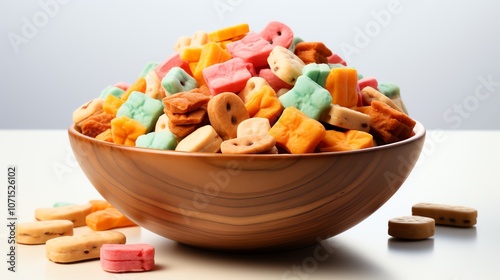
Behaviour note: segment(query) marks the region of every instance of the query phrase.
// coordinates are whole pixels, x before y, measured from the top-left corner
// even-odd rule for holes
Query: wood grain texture
[[[397,191],[412,170],[421,151],[425,137],[425,128],[417,122],[414,137],[400,142],[357,151],[295,155],[234,155],[187,153],[130,147],[99,141],[82,135],[72,126],[68,130],[71,145],[77,160],[89,180],[102,196],[128,217],[141,226],[164,237],[186,244],[209,249],[250,251],[255,250],[277,250],[306,246],[338,234],[356,225],[377,210]]]

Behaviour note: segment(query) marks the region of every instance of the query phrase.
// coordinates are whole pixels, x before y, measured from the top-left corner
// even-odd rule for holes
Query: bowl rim
[[[371,152],[381,150],[389,149],[416,141],[426,135],[426,130],[422,123],[415,121],[416,123],[414,129],[413,128],[414,135],[406,139],[400,141],[357,150],[314,153],[292,154],[229,154],[200,152],[185,152],[170,150],[165,150],[142,147],[128,146],[100,140],[84,135],[76,128],[77,124],[70,125],[68,129],[68,134],[73,136],[76,138],[84,139],[98,145],[110,147],[114,149],[120,150],[153,154],[174,156],[181,157],[218,158],[241,158],[256,157],[266,159],[289,159],[307,157],[330,157],[338,155],[354,154]]]

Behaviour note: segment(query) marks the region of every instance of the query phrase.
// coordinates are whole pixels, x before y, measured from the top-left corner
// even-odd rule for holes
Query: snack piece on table
[[[298,78],[302,73],[302,69],[305,65],[303,61],[292,52],[284,47],[278,45],[274,47],[267,60],[271,70],[276,76],[286,83],[290,85],[295,85]]]
[[[303,75],[298,77],[296,84],[290,91],[279,97],[279,99],[284,107],[295,107],[312,119],[319,120],[323,112],[329,107],[332,102],[332,97],[328,91],[306,76]]]
[[[85,226],[85,217],[91,213],[92,205],[88,203],[87,204],[75,205],[71,205],[58,207],[46,208],[39,208],[35,209],[35,218],[37,221],[58,220],[68,220],[72,222],[74,227]]]
[[[441,225],[445,225],[459,227],[470,227],[474,226],[477,222],[477,210],[470,207],[449,205],[432,203],[419,203],[412,206],[412,215],[417,215],[427,217],[434,219],[436,224]]]
[[[49,260],[56,263],[69,263],[86,260],[95,259],[100,258],[100,249],[103,244],[126,244],[126,237],[123,233],[115,231],[93,231],[87,233],[70,236],[56,237],[58,238],[51,239],[46,242],[46,255]]]
[[[306,64],[313,63],[328,63],[328,58],[333,54],[329,48],[325,46],[323,42],[301,42],[296,44],[294,49],[294,53]]]
[[[58,237],[65,236],[69,236],[73,235],[73,228],[74,226],[72,222],[68,220],[48,220],[46,221],[25,222],[17,224],[16,242],[22,244],[45,244],[47,240]]]
[[[81,122],[81,128],[82,134],[93,138],[105,131],[111,128],[111,121],[114,117],[114,116],[103,112],[99,114],[93,115],[89,117]]]
[[[226,154],[257,154],[266,152],[275,147],[276,141],[271,135],[267,134],[262,134],[258,135],[253,135],[242,137],[229,139],[222,142],[220,146],[221,153]]]
[[[356,110],[369,115],[371,117],[370,128],[370,133],[384,141],[386,143],[391,143],[406,139],[413,135],[413,129],[416,123],[416,122],[405,114],[399,111],[394,109],[385,103],[373,99],[370,106],[358,107]]]
[[[121,272],[134,272],[149,271],[153,269],[155,262],[155,250],[154,246],[147,244],[102,244],[100,251],[100,263],[103,270],[116,273]]]
[[[135,142],[137,138],[141,135],[145,134],[147,130],[146,126],[143,125],[139,122],[126,116],[121,116],[119,117],[115,117],[111,122],[111,132],[114,143],[121,144],[128,146],[135,146]]]
[[[118,210],[113,207],[109,207],[111,208],[107,208],[93,212],[87,215],[85,221],[88,227],[95,231],[101,231],[106,230],[123,227],[133,226],[137,225],[129,219]]]
[[[253,93],[245,104],[247,110],[250,118],[260,118],[260,117],[268,119],[271,124],[274,124],[282,112],[284,108],[282,104],[275,91],[268,85],[263,85],[261,89]]]
[[[263,135],[268,134],[269,131],[271,127],[269,120],[267,118],[257,117],[253,117],[243,121],[238,125],[237,130],[237,138],[245,137],[248,136]]]
[[[389,220],[388,225],[388,234],[393,237],[402,239],[417,240],[421,240],[426,239],[434,235],[435,229],[435,220],[427,217],[417,216],[403,216],[395,218]]]
[[[108,201],[99,199],[95,199],[93,200],[89,200],[89,202],[91,205],[91,212],[95,212],[101,210],[103,210],[107,208],[111,208],[113,207]]]
[[[174,151],[189,152],[202,152],[215,153],[220,150],[220,146],[223,140],[221,138],[217,133],[214,128],[210,125],[206,125],[197,129],[188,135],[179,142]]]
[[[355,130],[341,131],[331,130],[327,130],[325,138],[318,144],[317,149],[320,152],[329,152],[346,151],[362,149],[372,147],[376,144],[374,144],[373,136],[369,133],[363,131]]]
[[[324,111],[320,119],[321,121],[340,128],[347,129],[351,129],[369,132],[370,128],[371,117],[368,115],[349,108],[344,107],[336,104],[331,104],[329,108]]]
[[[358,78],[356,69],[347,67],[341,67],[339,68],[332,68],[328,76],[326,81],[325,88],[330,92],[332,99],[332,103],[335,104],[350,108],[356,106],[358,101],[358,95],[357,84]]]
[[[276,141],[276,145],[281,147],[293,154],[310,153],[314,152],[315,148],[326,135],[326,131],[323,125],[319,122],[309,117],[296,108],[294,107],[286,107],[277,122],[273,125],[269,131],[269,134],[274,137]]]
[[[137,121],[143,125],[146,129],[146,133],[152,131],[155,125],[157,120],[162,113],[164,108],[162,101],[155,99],[140,92],[132,92],[126,102],[122,105],[118,111],[116,116],[119,117],[125,116],[129,118]]]
[[[236,94],[229,92],[224,92],[212,97],[208,103],[207,111],[210,123],[220,137],[224,140],[235,138],[237,134],[237,126],[244,120],[248,119],[249,115],[244,103]]]

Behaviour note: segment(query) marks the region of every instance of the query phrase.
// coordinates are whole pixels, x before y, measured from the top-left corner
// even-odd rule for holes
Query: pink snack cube
[[[258,68],[267,65],[267,58],[271,52],[274,47],[259,34],[254,32],[249,32],[243,39],[227,44],[226,48],[230,54],[234,57],[240,58],[245,62],[253,64],[254,67]]]
[[[225,62],[212,65],[204,69],[202,73],[206,83],[212,95],[216,95],[223,92],[230,92],[237,93],[245,87],[247,80],[251,78],[252,76],[247,64],[241,58],[233,58]]]
[[[268,83],[276,92],[283,88],[290,89],[294,86],[287,83],[286,83],[274,74],[271,69],[267,68],[266,68],[259,70],[259,77],[264,78]]]
[[[358,85],[360,90],[364,89],[365,87],[369,86],[375,89],[379,88],[378,87],[378,83],[376,79],[377,78],[371,77],[365,77],[359,80],[358,81]]]
[[[153,269],[155,262],[154,260],[155,250],[153,246],[148,244],[102,244],[100,252],[100,263],[103,270],[110,272],[131,272],[148,271]]]
[[[162,62],[161,62],[154,70],[161,81],[168,71],[174,67],[179,67],[186,71],[187,73],[191,75],[191,71],[189,67],[189,65],[187,61],[181,60],[179,54],[175,53],[168,57]]]

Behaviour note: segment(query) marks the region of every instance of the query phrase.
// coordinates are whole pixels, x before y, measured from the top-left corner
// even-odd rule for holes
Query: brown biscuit
[[[371,117],[370,129],[370,133],[379,138],[386,143],[391,143],[406,139],[413,135],[413,129],[416,123],[416,122],[405,114],[392,108],[388,105],[382,102],[373,99],[370,106],[358,107],[354,110],[367,114]]]
[[[68,220],[50,220],[46,221],[42,221],[19,223],[17,229],[17,242],[21,244],[43,244],[47,241],[54,238],[64,236],[69,236],[73,235],[73,223]]]
[[[48,208],[41,208],[35,209],[35,216],[36,220],[40,221],[53,220],[69,220],[74,223],[74,227],[85,226],[86,224],[86,216],[91,213],[92,204],[84,204],[82,205],[71,205],[58,207]]]
[[[388,225],[388,234],[396,238],[418,240],[426,239],[434,235],[435,229],[435,221],[431,218],[419,216],[405,216],[394,218],[389,220]]]
[[[249,118],[249,115],[244,103],[235,93],[228,92],[224,92],[213,97],[208,103],[208,114],[210,123],[224,141],[232,138],[236,138],[237,134],[237,127],[240,122]]]
[[[436,224],[460,227],[470,227],[474,226],[477,222],[477,210],[469,207],[448,205],[431,203],[417,203],[412,208],[412,214],[431,218],[435,220]]]
[[[264,134],[262,135],[256,135],[230,139],[223,142],[220,146],[221,152],[224,154],[252,154],[265,153],[275,147],[276,142],[275,138],[268,134]]]
[[[100,249],[103,244],[126,244],[126,238],[123,233],[115,231],[93,231],[84,234],[69,236],[65,236],[51,239],[46,242],[46,255],[49,260],[58,263],[69,263],[79,261],[100,258]]]
[[[333,54],[330,49],[329,49],[321,42],[299,42],[295,47],[294,52],[305,64],[314,63],[328,63],[328,57]]]
[[[82,134],[94,138],[98,135],[107,130],[111,128],[111,120],[115,117],[112,115],[104,113],[100,113],[100,114],[90,116],[88,118],[81,122],[81,126]]]
[[[170,122],[174,125],[195,125],[201,123],[207,116],[207,111],[205,107],[201,107],[201,108],[185,113],[173,113],[169,111],[165,113],[168,117]]]
[[[196,92],[190,91],[188,92],[182,92],[171,95],[166,97],[162,99],[164,106],[164,111],[167,115],[167,112],[181,114],[187,113],[198,109],[206,105],[211,98],[205,94],[201,92]]]

